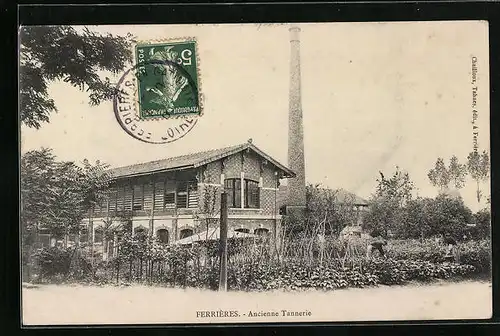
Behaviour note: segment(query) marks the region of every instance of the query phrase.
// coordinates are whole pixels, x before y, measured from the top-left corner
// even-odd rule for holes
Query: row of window
[[[149,184],[129,186],[126,185],[112,188],[109,194],[109,208],[110,212],[128,210],[141,211],[152,207],[156,210],[160,210],[172,208],[195,208],[198,204],[197,181],[185,181],[181,182],[169,181],[156,182],[153,190],[153,185]],[[96,212],[106,212],[107,202],[104,201],[97,207]],[[153,193],[154,195],[154,205],[153,202]]]
[[[160,242],[164,244],[169,244],[169,233],[167,229],[161,228],[156,231],[157,236]],[[103,231],[102,227],[96,227],[94,235],[94,243],[103,243]],[[183,229],[180,231],[180,235],[179,239],[183,239],[192,236],[195,232],[191,229]],[[50,234],[41,234],[39,235],[42,246],[50,246]],[[269,234],[269,230],[264,228],[255,229],[253,233],[260,236],[264,236]],[[89,238],[88,232],[81,232],[84,233],[80,235],[80,242],[83,243],[87,242]],[[147,233],[147,229],[143,227],[138,227],[134,229],[134,234]],[[236,231],[246,233],[250,233],[250,230],[245,228],[234,229]],[[70,241],[76,241],[76,235],[72,235],[72,237],[70,237]]]
[[[183,182],[169,181],[163,181],[154,183],[154,189],[152,184],[114,187],[109,194],[109,212],[128,210],[139,211],[153,208],[156,210],[161,210],[175,208],[196,208],[198,205],[198,190],[196,181],[187,181]],[[226,179],[225,184],[228,200],[228,207],[233,208],[241,208],[243,203],[243,208],[260,208],[260,192],[259,183],[255,181],[246,179],[243,180],[243,201],[242,198],[242,183],[241,179]],[[103,200],[102,204],[95,209],[95,213],[106,212],[108,204]]]

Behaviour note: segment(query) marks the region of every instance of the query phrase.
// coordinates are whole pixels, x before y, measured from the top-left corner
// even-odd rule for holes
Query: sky
[[[472,86],[478,86],[477,104],[478,116],[476,121],[479,150],[489,150],[488,22],[463,22],[352,23],[300,24],[302,93],[306,171],[306,182],[349,190],[366,199],[374,191],[380,170],[387,176],[392,174],[397,166],[409,173],[421,196],[434,197],[438,190],[430,184],[427,174],[439,156],[448,160],[454,154],[463,162],[473,149],[472,110]],[[116,121],[111,101],[91,108],[87,94],[62,82],[51,83],[49,93],[59,109],[40,130],[21,127],[21,152],[50,146],[59,159],[81,162],[84,158],[103,161],[114,167],[153,160],[242,143],[251,138],[254,144],[281,162],[287,165],[288,99],[289,95],[290,51],[289,24],[225,24],[221,25],[102,26],[90,28],[99,32],[123,35],[130,32],[139,40],[153,40],[196,36],[198,42],[200,79],[205,111],[194,128],[183,138],[169,144],[151,144],[140,142],[126,133]],[[485,203],[477,204],[474,181],[468,180],[466,187],[459,190],[466,204],[474,210],[484,207]],[[477,59],[477,82],[471,85],[472,57]],[[480,185],[489,196],[489,182]]]

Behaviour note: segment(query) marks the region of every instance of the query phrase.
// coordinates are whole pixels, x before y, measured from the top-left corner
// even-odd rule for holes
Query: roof
[[[336,190],[336,194],[337,202],[342,204],[347,203],[351,203],[355,205],[368,205],[368,201],[360,197],[353,193],[348,191],[341,188]]]
[[[367,206],[370,204],[366,200],[360,197],[353,193],[340,188],[341,189],[335,189],[337,202],[339,204],[347,204],[345,203],[362,206]],[[286,204],[286,200],[287,196],[288,186],[284,185],[280,185],[277,198],[277,202],[280,206]]]
[[[253,151],[284,172],[284,177],[294,177],[295,173],[268,155],[258,148],[250,140],[243,144],[227,147],[194,153],[137,164],[111,169],[108,171],[112,178],[128,177],[133,176],[150,174],[155,172],[159,172],[177,170],[189,168],[196,168],[221,159],[248,149]]]

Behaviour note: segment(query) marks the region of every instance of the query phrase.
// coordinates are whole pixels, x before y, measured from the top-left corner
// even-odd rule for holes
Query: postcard
[[[54,325],[195,324],[451,320],[489,318],[492,314],[488,23],[484,21],[417,21],[411,22],[61,26],[24,26],[20,28],[19,70],[20,170],[20,225],[22,293],[22,322],[25,327]]]

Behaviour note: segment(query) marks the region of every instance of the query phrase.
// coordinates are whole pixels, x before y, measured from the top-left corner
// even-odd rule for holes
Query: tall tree
[[[365,216],[364,223],[364,228],[370,230],[379,230],[387,234],[388,230],[397,229],[401,222],[403,214],[403,208],[412,198],[412,193],[414,189],[414,185],[408,173],[396,166],[396,170],[389,179],[380,171],[380,177],[377,181],[377,185],[376,190],[370,201],[370,207]]]
[[[449,170],[448,168],[449,177],[453,183],[453,184],[456,189],[460,189],[464,187],[465,185],[465,178],[467,174],[467,167],[465,164],[461,164],[458,159],[455,155],[453,155],[450,160]]]
[[[480,183],[484,182],[488,179],[490,171],[490,163],[488,151],[484,151],[480,154],[476,151],[469,153],[467,160],[467,167],[468,171],[471,176],[476,182],[477,189],[476,194],[478,203],[481,203],[482,193],[480,189]]]
[[[443,158],[438,158],[435,164],[434,168],[430,169],[427,175],[430,181],[433,186],[438,187],[439,191],[443,191],[447,189],[449,185],[452,180],[452,176],[448,170],[446,166]]]
[[[101,79],[100,73],[106,72],[117,73],[125,68],[127,62],[132,62],[132,53],[131,48],[132,38],[130,34],[124,36],[102,35],[85,28],[81,32],[69,26],[23,26],[20,31],[20,63],[19,67],[20,103],[20,120],[26,126],[39,129],[43,122],[49,122],[50,114],[57,111],[54,100],[49,97],[48,86],[51,82],[60,80],[89,93],[90,105],[96,105],[113,97],[114,89],[108,78]]]
[[[411,180],[408,172],[403,171],[396,165],[396,170],[390,178],[388,178],[381,172],[379,172],[381,178],[377,179],[376,196],[385,198],[393,200],[400,206],[404,206],[412,197],[412,193],[414,189],[414,184]]]

